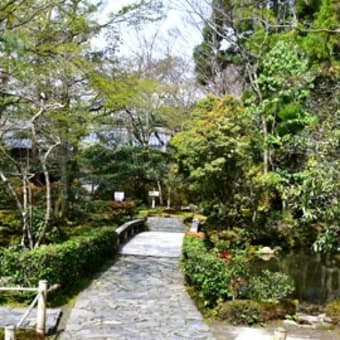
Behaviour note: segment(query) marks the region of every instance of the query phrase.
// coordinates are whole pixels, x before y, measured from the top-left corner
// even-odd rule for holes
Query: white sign
[[[120,201],[120,202],[124,200],[125,196],[125,193],[123,192],[114,192],[114,200],[116,201]]]
[[[149,196],[152,197],[159,197],[159,193],[160,195],[159,191],[149,191]]]

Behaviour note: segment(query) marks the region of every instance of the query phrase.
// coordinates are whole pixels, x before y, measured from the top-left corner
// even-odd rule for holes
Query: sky
[[[192,57],[192,52],[195,46],[199,44],[202,40],[199,22],[198,18],[188,12],[187,0],[163,0],[166,16],[162,19],[154,23],[145,24],[137,29],[123,25],[120,26],[121,36],[122,42],[120,46],[120,54],[124,56],[132,56],[143,40],[150,41],[156,35],[154,50],[156,54],[163,55],[169,50],[171,54],[181,56],[187,59]],[[122,7],[137,2],[133,0],[106,0],[103,7],[100,12],[97,19],[102,23],[106,22],[110,13],[119,11]],[[100,48],[105,45],[105,36],[101,34],[93,43],[94,48]]]

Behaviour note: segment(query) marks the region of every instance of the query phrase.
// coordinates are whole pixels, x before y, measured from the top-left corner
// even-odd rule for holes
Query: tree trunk
[[[169,184],[168,188],[168,192],[167,205],[167,209],[170,209],[171,207],[171,187]]]
[[[268,144],[268,135],[267,122],[266,118],[264,114],[261,115],[261,116],[263,132],[264,141],[263,152],[263,168],[265,176],[267,173],[268,175],[270,151]]]
[[[69,182],[67,166],[68,158],[68,150],[67,143],[63,142],[60,149],[60,154],[59,158],[61,173],[61,181],[62,185],[61,194],[61,206],[60,217],[65,219],[68,215],[69,207]]]
[[[28,210],[29,216],[28,233],[28,237],[29,245],[30,249],[33,249],[34,245],[33,237],[32,233],[33,227],[33,201],[32,188],[31,188],[29,180],[28,181]]]
[[[22,174],[22,182],[23,206],[22,216],[23,220],[23,225],[22,234],[21,245],[22,247],[26,247],[26,241],[28,233],[28,213],[27,215],[28,209],[28,203],[27,184],[27,178],[26,169],[25,169]]]
[[[47,165],[47,160],[50,154],[55,148],[61,144],[60,138],[56,138],[55,143],[49,147],[47,151],[43,155],[42,149],[38,143],[36,143],[39,159],[43,172],[45,180],[46,194],[45,200],[46,204],[45,210],[45,214],[43,226],[37,238],[34,248],[39,247],[45,235],[48,225],[50,221],[51,213],[51,190],[50,179],[48,170]],[[37,141],[36,126],[38,120],[45,111],[44,105],[42,105],[39,111],[32,117],[31,121],[32,127],[31,125],[32,139]]]
[[[163,201],[162,188],[161,183],[158,179],[157,184],[157,185],[159,193],[159,202],[162,207],[163,205]]]
[[[21,243],[22,247],[26,247],[28,245],[29,249],[33,249],[33,244],[32,227],[31,229],[32,223],[32,209],[31,204],[32,198],[30,186],[27,171],[27,169],[24,169],[22,176],[23,190],[23,211],[22,215],[23,219],[23,230]]]
[[[21,244],[23,244],[23,242],[25,235],[24,231],[26,227],[26,216],[23,205],[20,200],[15,190],[12,185],[8,180],[4,173],[0,169],[0,178],[2,181],[6,186],[8,191],[15,201],[17,208],[22,218],[23,224],[23,232]]]
[[[51,200],[51,187],[49,174],[47,166],[47,160],[49,155],[52,151],[53,149],[59,145],[60,145],[60,141],[56,142],[56,144],[52,145],[45,154],[46,155],[42,156],[39,149],[39,156],[45,180],[46,194],[46,206],[44,222],[43,226],[36,243],[34,247],[37,248],[41,243],[44,237],[47,230],[47,228],[49,224],[51,216],[52,207]]]

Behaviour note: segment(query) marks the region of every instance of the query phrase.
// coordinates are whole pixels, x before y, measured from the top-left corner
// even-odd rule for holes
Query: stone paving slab
[[[178,259],[135,256],[120,256],[116,262],[93,282],[90,287],[80,294],[72,311],[65,330],[60,337],[65,340],[74,339],[121,339],[142,340],[181,339],[215,339],[185,290],[183,282],[183,276],[180,271]]]
[[[120,254],[127,255],[139,255],[143,256],[166,257],[180,257],[184,234],[183,233],[163,232],[145,232],[138,234],[134,237],[126,244],[120,249]]]
[[[21,318],[27,310],[27,308],[18,308],[0,307],[0,328],[3,328],[9,325],[17,324]],[[52,332],[56,327],[58,323],[59,319],[61,315],[61,309],[47,309],[47,322],[46,326],[48,332]],[[21,328],[33,329],[36,325],[36,308],[30,315],[24,323]]]

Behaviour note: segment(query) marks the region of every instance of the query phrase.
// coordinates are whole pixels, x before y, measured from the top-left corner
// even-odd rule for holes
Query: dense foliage
[[[172,141],[179,164],[179,170],[190,183],[190,189],[208,214],[212,228],[217,230],[242,228],[250,232],[252,241],[289,247],[308,246],[315,242],[315,250],[331,252],[339,249],[339,160],[337,156],[339,149],[339,131],[336,124],[338,117],[337,111],[321,112],[313,107],[315,79],[307,69],[307,64],[290,43],[278,42],[263,60],[263,68],[256,81],[263,95],[260,102],[257,97],[248,94],[244,95],[244,103],[231,97],[209,97],[198,104],[192,115],[191,120],[184,126],[183,131],[175,136]],[[264,118],[266,122],[266,135],[264,139],[260,127]],[[264,167],[263,154],[267,162]]]
[[[174,141],[182,171],[191,183],[191,188],[199,193],[208,214],[215,219],[213,228],[222,229],[240,227],[250,230],[257,242],[289,246],[309,246],[314,242],[314,250],[330,253],[339,251],[339,85],[339,14],[337,2],[333,0],[284,2],[276,1],[227,1],[213,0],[211,4],[211,16],[206,20],[203,32],[203,41],[194,51],[197,80],[218,96],[233,93],[243,98],[237,110],[226,103],[226,98],[216,97],[214,105],[210,105],[213,99],[209,98],[197,105],[193,115],[193,126],[188,124]],[[199,151],[203,143],[206,153]],[[219,149],[209,148],[210,145],[218,145]],[[215,123],[217,113],[220,120]],[[202,174],[208,170],[208,177]],[[212,192],[205,191],[208,186]],[[233,87],[239,81],[238,88]],[[221,106],[225,110],[222,116]]]

